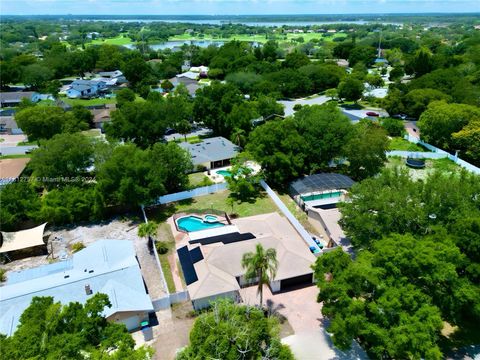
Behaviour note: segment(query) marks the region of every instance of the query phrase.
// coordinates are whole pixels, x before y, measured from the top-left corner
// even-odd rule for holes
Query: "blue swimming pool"
[[[227,170],[219,170],[217,171],[216,172],[216,173],[225,177],[231,177],[231,173]]]
[[[209,229],[225,226],[226,225],[220,222],[215,218],[216,221],[212,221],[214,216],[207,216],[209,217],[206,222],[202,218],[195,216],[186,216],[176,220],[178,228],[187,232],[191,232]]]

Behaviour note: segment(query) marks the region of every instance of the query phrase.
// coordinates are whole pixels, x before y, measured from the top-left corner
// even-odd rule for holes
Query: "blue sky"
[[[135,0],[0,0],[0,14],[102,14],[127,15],[143,14],[156,15],[220,15],[233,14],[237,15],[252,14],[331,14],[354,13],[388,13],[457,12],[480,12],[480,0]]]

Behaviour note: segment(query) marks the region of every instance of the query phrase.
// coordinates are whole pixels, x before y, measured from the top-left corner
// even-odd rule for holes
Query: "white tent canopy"
[[[36,246],[45,245],[43,238],[44,229],[47,223],[45,223],[34,228],[15,232],[2,232],[2,236],[3,242],[0,248],[0,254],[4,253],[23,249]]]

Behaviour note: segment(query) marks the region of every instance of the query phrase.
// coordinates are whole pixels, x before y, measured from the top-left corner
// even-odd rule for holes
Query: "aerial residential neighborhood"
[[[421,359],[480,360],[480,17],[476,1],[440,2],[431,1],[319,2],[299,0],[269,1],[96,1],[82,2],[20,0],[1,3],[0,33],[0,359],[279,360]]]

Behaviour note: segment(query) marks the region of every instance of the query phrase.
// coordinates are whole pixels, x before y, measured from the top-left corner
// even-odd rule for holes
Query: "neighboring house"
[[[209,68],[206,66],[202,66],[204,65],[196,67],[191,67],[190,70],[190,72],[198,73],[200,76],[201,77],[207,77],[208,75]]]
[[[147,293],[136,257],[133,243],[126,240],[99,240],[73,255],[70,259],[18,272],[9,272],[7,283],[0,290],[0,307],[2,311],[0,318],[0,333],[10,336],[14,333],[19,323],[21,315],[30,304],[33,296],[51,296],[55,301],[64,304],[72,302],[84,303],[96,293],[105,293],[113,306],[104,308],[104,316],[110,321],[125,324],[128,330],[140,328],[142,322],[148,320],[148,314],[154,311],[150,297]]]
[[[179,146],[186,150],[190,153],[193,165],[198,168],[212,169],[230,165],[231,158],[234,158],[241,149],[230,141],[222,137],[215,137],[213,138],[209,138],[202,141],[200,143],[192,144],[185,142],[180,143]]]
[[[23,132],[18,126],[15,120],[14,121],[14,116],[0,116],[0,133],[5,133],[11,135],[19,135],[23,134]]]
[[[114,85],[119,85],[127,82],[127,80],[123,74],[120,70],[114,70],[116,71],[104,72],[99,72],[98,75],[101,79],[102,80],[107,82],[107,85],[110,85],[110,83]],[[96,80],[98,79],[94,79],[92,80]]]
[[[103,109],[94,109],[90,110],[94,117],[93,120],[96,129],[102,129],[104,128],[104,124],[111,121],[111,112],[115,110],[116,108],[115,104],[109,104]]]
[[[177,78],[187,78],[191,80],[196,80],[198,79],[200,75],[199,72],[189,71],[176,75]]]
[[[100,92],[106,88],[106,82],[102,81],[86,80],[75,80],[70,84],[70,88],[65,92],[69,98],[89,98],[97,96]]]
[[[189,92],[190,96],[195,97],[196,92],[201,86],[198,81],[194,79],[190,79],[189,77],[179,77],[178,75],[168,80],[172,83],[173,87],[174,86],[173,90],[180,84],[184,84]]]
[[[320,173],[318,174],[309,175],[295,181],[290,184],[290,194],[294,200],[301,208],[305,210],[309,208],[324,207],[329,207],[333,206],[340,201],[344,200],[348,189],[355,183],[352,179],[345,175],[332,173]]]
[[[27,99],[33,102],[36,102],[40,100],[38,96],[41,95],[36,92],[24,92],[18,91],[20,92],[0,92],[0,107],[13,107],[17,106],[21,103],[22,99]]]
[[[17,158],[15,159],[0,159],[0,187],[1,187],[16,181],[21,175],[31,158]]]
[[[241,287],[253,285],[256,281],[248,280],[244,276],[246,271],[242,266],[242,256],[248,252],[254,252],[257,244],[261,244],[266,249],[275,248],[278,262],[278,268],[275,276],[269,284],[272,292],[286,291],[297,286],[312,284],[314,280],[312,266],[315,261],[315,257],[310,251],[301,237],[287,220],[277,213],[270,213],[233,220],[234,225],[229,225],[237,232],[213,236],[218,230],[212,229],[194,232],[195,237],[190,233],[189,243],[177,249],[177,252],[194,309],[198,310],[209,306],[211,301],[221,297],[239,300],[240,296],[239,291]]]

